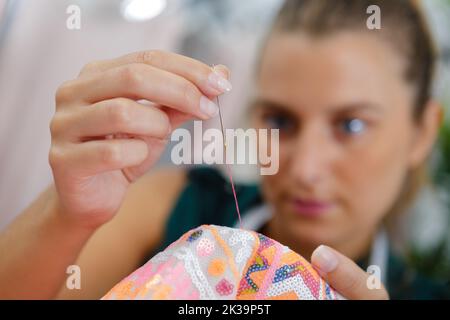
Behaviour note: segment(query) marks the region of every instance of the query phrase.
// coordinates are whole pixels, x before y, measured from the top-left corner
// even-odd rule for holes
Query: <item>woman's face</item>
[[[363,33],[349,32],[316,39],[298,34],[278,34],[271,37],[265,50],[258,79],[258,92],[253,115],[254,125],[259,128],[280,129],[279,159],[279,172],[274,176],[263,176],[262,186],[265,199],[274,206],[279,227],[284,236],[307,245],[327,244],[336,246],[366,235],[372,235],[377,225],[392,206],[401,191],[403,182],[411,166],[415,127],[412,117],[413,92],[402,76],[405,67],[401,57],[390,45],[377,37]]]

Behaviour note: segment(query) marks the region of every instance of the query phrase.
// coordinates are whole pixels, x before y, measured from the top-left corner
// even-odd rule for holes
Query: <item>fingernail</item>
[[[203,95],[200,99],[200,110],[206,115],[211,118],[216,116],[219,110],[217,105],[206,97],[204,96]]]
[[[212,71],[208,77],[208,81],[211,87],[222,92],[227,92],[231,91],[232,87],[231,83],[225,78],[216,71]]]
[[[333,251],[326,246],[322,245],[320,245],[313,253],[311,258],[311,262],[321,271],[325,273],[327,273],[331,272],[336,268],[338,264],[338,260],[336,256]]]

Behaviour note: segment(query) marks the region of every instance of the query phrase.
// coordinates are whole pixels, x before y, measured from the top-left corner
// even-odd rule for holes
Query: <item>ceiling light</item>
[[[144,21],[149,20],[157,16],[162,13],[165,8],[167,4],[167,0],[124,0],[121,5],[121,12],[124,18],[129,21]]]

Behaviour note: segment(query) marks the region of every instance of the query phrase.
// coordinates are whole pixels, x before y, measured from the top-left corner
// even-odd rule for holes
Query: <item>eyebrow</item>
[[[362,103],[357,103],[345,104],[340,106],[336,108],[337,111],[348,112],[352,112],[364,110],[373,111],[380,113],[384,112],[384,108],[377,104],[373,103],[361,102]]]
[[[379,105],[375,103],[363,102],[355,102],[357,103],[342,104],[335,107],[330,108],[329,111],[334,112],[338,112],[342,113],[347,112],[368,111],[380,113],[384,113],[384,109]],[[261,99],[255,99],[252,103],[252,107],[260,106],[258,107],[271,108],[276,109],[283,112],[290,113],[297,108],[279,103],[273,101]]]
[[[263,99],[256,99],[251,102],[251,106],[254,108],[256,107],[269,108],[276,109],[283,112],[290,112],[295,108],[272,101]]]

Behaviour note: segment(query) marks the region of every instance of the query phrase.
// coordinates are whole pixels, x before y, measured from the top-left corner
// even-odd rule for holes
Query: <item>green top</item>
[[[198,167],[187,171],[188,182],[181,193],[170,215],[166,226],[165,237],[160,247],[149,256],[161,251],[187,231],[203,224],[212,224],[233,227],[237,220],[235,203],[230,184],[221,174],[218,170],[210,167]],[[387,288],[391,299],[450,299],[450,294],[449,284],[427,278],[417,273],[410,267],[397,254],[396,256],[390,247],[387,265]],[[237,195],[242,217],[251,209],[264,203],[258,185],[245,185],[241,184],[236,186]],[[367,258],[357,262],[359,266],[365,270],[367,269]],[[256,230],[261,233],[261,230]]]

